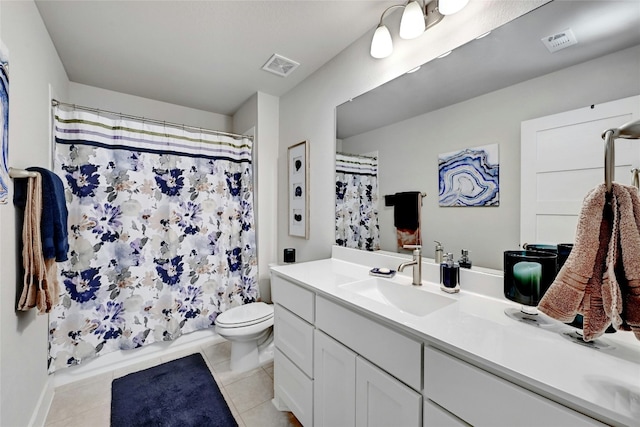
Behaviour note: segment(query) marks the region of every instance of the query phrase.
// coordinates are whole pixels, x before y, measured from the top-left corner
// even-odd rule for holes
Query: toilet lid
[[[220,314],[216,319],[216,325],[224,327],[240,327],[253,325],[267,320],[273,317],[274,313],[273,306],[262,302],[255,302],[232,308]]]

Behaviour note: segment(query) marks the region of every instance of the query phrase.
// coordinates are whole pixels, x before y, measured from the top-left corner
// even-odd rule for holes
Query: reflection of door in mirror
[[[577,222],[583,200],[589,190],[602,183],[604,178],[604,160],[602,132],[640,118],[640,95],[522,122],[521,159],[521,194],[527,197],[521,197],[521,230],[520,243],[573,243]],[[632,177],[629,171],[640,166],[640,144],[636,141],[620,139],[616,144],[616,181],[627,185],[631,183]]]
[[[380,250],[379,239],[378,210],[378,163],[376,155],[366,156],[343,153],[336,153],[336,206],[335,210],[336,222],[335,235],[336,245],[371,251]]]

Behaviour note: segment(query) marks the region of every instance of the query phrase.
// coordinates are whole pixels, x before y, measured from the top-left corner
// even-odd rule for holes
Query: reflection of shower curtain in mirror
[[[49,342],[50,372],[102,354],[139,347],[155,342],[172,340],[186,333],[213,326],[217,315],[231,307],[255,301],[258,297],[257,270],[253,209],[251,148],[253,141],[139,122],[108,118],[84,111],[66,111],[56,107],[55,128],[56,149],[55,170],[64,181],[69,215],[69,261],[60,264],[62,289],[61,302],[50,314]]]
[[[378,180],[377,175],[378,163],[377,158],[359,156],[348,154],[336,153],[336,245],[372,251],[380,249],[379,240],[378,209]]]

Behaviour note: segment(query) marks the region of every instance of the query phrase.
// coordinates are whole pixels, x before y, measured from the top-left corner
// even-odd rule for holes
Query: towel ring
[[[603,132],[602,137],[604,140],[605,145],[604,162],[604,170],[606,189],[607,194],[611,193],[612,185],[615,174],[615,151],[614,147],[615,139],[619,138],[628,139],[640,139],[640,120],[636,120],[625,124],[618,128],[609,129]]]

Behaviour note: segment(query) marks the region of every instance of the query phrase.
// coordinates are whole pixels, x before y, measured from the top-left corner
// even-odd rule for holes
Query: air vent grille
[[[284,77],[286,77],[292,73],[300,64],[294,61],[277,54],[274,54],[265,64],[262,68],[264,70],[278,75]]]
[[[563,31],[549,36],[547,36],[540,39],[550,52],[553,53],[568,47],[576,44],[577,42],[575,35],[571,29],[567,29]]]

